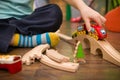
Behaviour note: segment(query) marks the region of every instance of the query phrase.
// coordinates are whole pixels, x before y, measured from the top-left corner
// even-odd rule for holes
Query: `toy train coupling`
[[[107,37],[107,33],[106,32],[101,26],[94,24],[91,25],[91,27],[92,27],[90,31],[88,32],[85,24],[81,26],[78,26],[77,30],[74,32],[73,31],[72,38],[79,36],[77,35],[84,35],[85,34],[90,36],[96,39],[97,40],[102,40]]]
[[[85,35],[86,33],[86,32],[83,26],[78,26],[76,31],[74,33],[73,31],[72,38],[79,36],[77,35]]]

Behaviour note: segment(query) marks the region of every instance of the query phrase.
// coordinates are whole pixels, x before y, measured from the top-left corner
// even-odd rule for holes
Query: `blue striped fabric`
[[[27,47],[28,43],[29,39],[28,41],[28,36],[24,36],[24,45],[23,43],[24,47]]]
[[[20,35],[20,37],[18,45],[20,47],[32,47],[42,44],[46,43],[50,44],[51,43],[49,33],[43,33],[45,34],[41,34],[30,36]]]
[[[28,46],[33,47],[32,42],[32,38],[33,37],[29,36],[29,42]]]
[[[50,38],[49,33],[46,33],[46,38],[48,39],[46,39],[48,44],[52,43],[50,42]]]
[[[37,45],[41,44],[41,35],[37,35],[36,39],[37,41]]]

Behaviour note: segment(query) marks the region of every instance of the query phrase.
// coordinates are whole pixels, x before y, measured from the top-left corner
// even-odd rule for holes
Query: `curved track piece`
[[[46,56],[47,56],[51,59],[57,62],[66,62],[70,61],[70,58],[61,54],[56,50],[52,49],[48,49],[47,51],[46,49]]]
[[[29,65],[35,61],[35,59],[40,59],[42,54],[46,49],[50,48],[50,45],[48,44],[42,44],[40,45],[39,45],[34,48],[26,53],[25,52],[25,56],[24,54],[22,58],[22,63],[28,65]]]
[[[45,55],[42,55],[41,60],[40,58],[40,62],[54,68],[66,71],[72,72],[76,72],[78,70],[79,66],[79,64],[78,63],[66,62],[58,63],[52,60]]]
[[[101,51],[103,55],[103,59],[104,59],[110,62],[119,66],[120,66],[120,54],[108,41],[104,39],[105,40],[97,40],[87,35],[80,35],[82,36],[77,36],[77,39],[80,40],[83,46],[83,48],[90,48],[90,52],[95,55],[97,55],[97,50],[100,50]]]

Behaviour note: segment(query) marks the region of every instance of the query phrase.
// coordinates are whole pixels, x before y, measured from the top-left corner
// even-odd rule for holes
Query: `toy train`
[[[0,55],[0,69],[4,69],[7,70],[12,74],[14,74],[20,71],[21,71],[22,67],[22,65],[21,56],[19,55]]]
[[[76,31],[72,34],[72,38],[79,36],[77,35],[82,35],[87,34],[96,39],[97,40],[102,40],[107,37],[107,33],[106,32],[101,26],[94,24],[91,25],[91,27],[92,27],[90,32],[88,32],[85,24],[81,26],[78,26],[77,31]]]

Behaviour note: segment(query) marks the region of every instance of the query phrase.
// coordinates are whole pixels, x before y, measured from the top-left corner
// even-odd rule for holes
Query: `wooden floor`
[[[10,74],[8,71],[0,69],[0,80],[119,80],[120,78],[120,67],[117,66],[111,63],[104,60],[99,56],[95,56],[91,54],[90,55],[89,49],[86,49],[84,50],[86,58],[85,56],[85,58],[87,62],[86,64],[81,64],[78,71],[74,73],[68,72],[63,71],[52,68],[43,64],[38,61],[37,61],[33,64],[29,66],[23,65],[22,67],[22,71],[19,72],[15,74]],[[73,50],[74,52],[73,46],[63,41],[60,41],[60,43],[57,47],[57,50],[62,54],[71,58],[71,61],[73,58]],[[116,49],[120,52],[120,33],[108,32],[108,36],[107,39],[113,46]],[[60,30],[61,30],[61,32],[69,36],[70,36],[72,32],[76,29],[76,23],[63,22],[63,24]],[[29,48],[19,48],[14,50],[7,54],[18,54],[22,55],[31,49]]]

